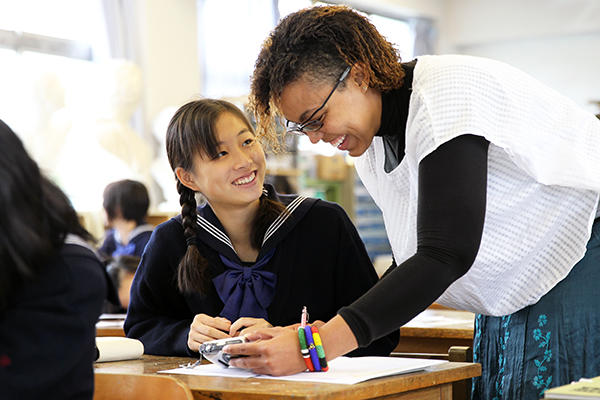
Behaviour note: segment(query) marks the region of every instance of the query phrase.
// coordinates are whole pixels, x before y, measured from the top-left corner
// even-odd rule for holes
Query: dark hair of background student
[[[131,221],[136,221],[137,225],[143,224],[147,215],[147,211],[149,206],[149,196],[146,187],[140,182],[132,180],[123,180],[114,182],[106,186],[103,195],[103,206],[106,211],[109,221],[119,217]]]
[[[370,86],[384,92],[401,87],[404,76],[399,52],[384,38],[368,20],[346,7],[337,6],[333,7],[324,6],[303,10],[303,13],[294,13],[282,20],[265,41],[256,62],[251,84],[250,108],[253,112],[257,121],[257,132],[262,135],[276,148],[281,147],[275,132],[274,110],[278,114],[277,106],[271,101],[278,99],[284,87],[302,76],[316,84],[333,84],[339,77],[347,66],[359,63],[363,66]],[[346,83],[342,82],[337,90],[343,90]]]
[[[47,261],[57,254],[62,246],[68,233],[77,235],[85,240],[92,240],[91,236],[80,224],[76,213],[68,199],[60,189],[41,174],[37,164],[28,155],[21,141],[16,135],[4,122],[0,120],[0,182],[2,182],[0,192],[0,276],[0,311],[6,309],[9,297],[25,282],[36,278]]]
[[[179,167],[190,172],[193,168],[193,160],[196,155],[213,159],[217,156],[218,148],[215,125],[218,118],[224,112],[230,113],[242,120],[252,133],[254,130],[244,113],[234,105],[226,101],[209,99],[204,99],[188,103],[181,107],[172,118],[167,129],[166,145],[168,158],[173,171]],[[196,211],[197,207],[195,192],[177,180],[177,188],[180,198],[182,220],[187,246],[187,250],[179,265],[178,276],[178,287],[183,292],[189,292],[198,291],[205,294],[208,286],[207,261],[200,253],[195,240],[197,225],[196,220],[197,216]],[[273,221],[284,209],[282,204],[272,201],[263,195],[260,199],[260,207],[254,219],[251,235],[251,244],[258,250],[261,246],[264,234],[268,227]]]

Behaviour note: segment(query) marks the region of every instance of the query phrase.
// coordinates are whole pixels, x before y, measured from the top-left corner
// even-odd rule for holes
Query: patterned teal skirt
[[[474,361],[482,364],[482,376],[473,380],[473,399],[482,400],[507,399],[540,399],[548,388],[566,384],[583,377],[600,376],[600,219],[596,219],[585,257],[577,263],[566,278],[558,284],[535,304],[510,315],[499,317],[477,315],[475,320]]]

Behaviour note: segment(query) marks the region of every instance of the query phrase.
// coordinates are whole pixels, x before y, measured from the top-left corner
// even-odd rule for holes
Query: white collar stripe
[[[275,233],[275,231],[281,227],[294,211],[294,210],[307,198],[303,196],[299,196],[286,207],[287,212],[281,214],[271,225],[267,231],[263,240],[262,245]]]
[[[197,219],[200,226],[204,229],[210,234],[228,246],[235,251],[231,242],[229,238],[221,231],[204,218],[199,215]]]
[[[286,207],[287,213],[282,213],[274,220],[265,233],[265,238],[263,242],[271,235],[273,231],[279,227],[278,225],[281,220],[286,219],[289,214],[295,209],[297,204],[303,200],[303,196],[299,196],[291,202]]]

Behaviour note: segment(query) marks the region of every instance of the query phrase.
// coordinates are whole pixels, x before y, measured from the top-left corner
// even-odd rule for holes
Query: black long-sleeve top
[[[349,306],[341,309],[339,313],[349,325],[361,347],[369,344],[373,340],[395,330],[413,318],[437,299],[456,280],[468,271],[476,257],[482,237],[486,205],[487,169],[487,153],[489,142],[484,138],[466,133],[442,145],[422,160],[419,165],[417,225],[417,250],[414,255],[392,269],[368,292]],[[403,88],[382,94],[382,120],[378,136],[382,136],[386,155],[385,170],[389,171],[399,164],[404,155],[405,133],[414,63],[405,64],[406,76]]]
[[[308,198],[295,208],[288,207],[291,216],[276,229],[260,250],[259,259],[273,248],[277,249],[263,270],[276,273],[277,279],[274,297],[267,311],[270,324],[283,326],[299,323],[302,307],[307,306],[311,321],[318,320],[326,321],[333,317],[341,307],[354,301],[377,282],[377,275],[355,228],[342,208],[333,203]],[[212,284],[208,294],[183,294],[177,289],[176,282],[178,264],[187,248],[179,217],[158,225],[147,245],[132,285],[130,301],[125,327],[126,336],[142,340],[146,354],[196,356],[187,346],[188,333],[194,316],[200,313],[218,317],[224,305]],[[208,261],[211,279],[225,271],[225,267],[218,254],[238,263],[237,255],[223,241],[226,237],[225,231],[209,206],[197,209],[204,220],[197,237],[199,250]],[[368,347],[354,351],[351,355],[388,355],[398,343],[398,331],[374,341]],[[296,196],[277,195],[268,184],[270,198],[281,200],[286,205],[295,204]]]

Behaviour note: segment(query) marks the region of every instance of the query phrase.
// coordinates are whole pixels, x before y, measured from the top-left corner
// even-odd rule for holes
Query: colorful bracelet
[[[316,326],[307,325],[304,327],[298,327],[298,336],[300,345],[301,353],[308,370],[311,372],[324,372],[328,371],[328,367],[324,350],[318,329]]]
[[[298,335],[300,344],[301,354],[303,358],[308,370],[311,372],[315,371],[312,363],[306,341],[304,329],[302,327],[298,327]]]
[[[312,326],[311,328],[314,341],[320,365],[322,371],[326,372],[328,369],[328,367],[324,350],[318,329],[316,326]]]
[[[311,326],[307,324],[304,328],[306,339],[306,344],[307,344],[311,360],[315,371],[320,372],[321,369],[316,348],[312,334]]]

